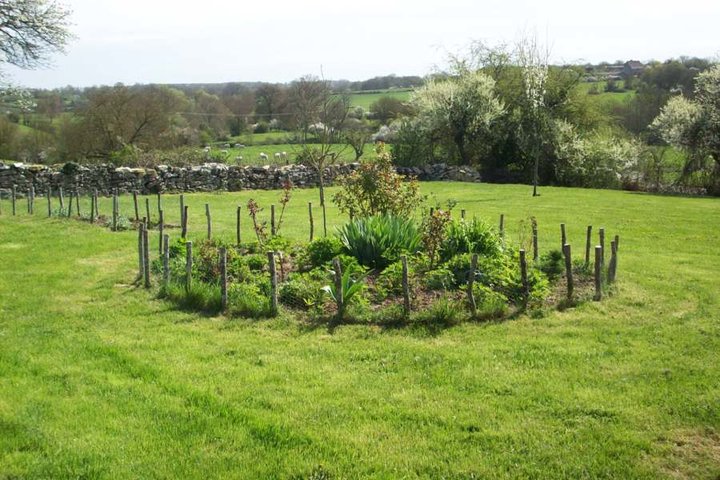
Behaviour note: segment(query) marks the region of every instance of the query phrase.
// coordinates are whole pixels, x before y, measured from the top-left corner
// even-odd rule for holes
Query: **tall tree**
[[[43,0],[0,0],[0,50],[3,54],[1,62],[5,62],[23,69],[33,69],[47,64],[50,54],[57,52],[63,52],[71,36],[69,29],[69,21],[70,11],[59,2]]]

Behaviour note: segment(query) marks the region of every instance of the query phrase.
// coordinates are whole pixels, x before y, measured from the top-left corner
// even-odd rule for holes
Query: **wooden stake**
[[[51,187],[48,187],[47,190],[47,199],[48,213],[48,217],[51,217],[52,215],[52,209],[51,194],[52,192]]]
[[[269,265],[270,278],[271,286],[271,315],[275,317],[278,313],[278,305],[277,278],[275,258],[275,252],[271,251],[267,253]]]
[[[227,252],[225,247],[221,247],[219,250],[220,258],[220,266],[221,288],[221,307],[224,312],[227,308],[228,299],[227,292]]]
[[[619,235],[615,235],[614,239],[615,243],[616,251],[619,250]]]
[[[473,290],[476,273],[477,270],[478,256],[477,254],[473,254],[471,262],[471,269],[470,269],[467,281],[467,288],[468,300],[470,304],[472,315],[474,316],[476,315],[477,307],[476,301]]]
[[[461,219],[464,220],[466,215],[466,211],[465,209],[461,209]]]
[[[76,189],[75,192],[76,202],[76,212],[78,217],[82,216],[81,215],[80,205],[79,190]]]
[[[148,223],[151,223],[150,205],[150,201],[148,197],[145,198],[146,216]]]
[[[561,222],[560,226],[561,230],[561,251],[567,243],[566,228],[565,224]]]
[[[90,199],[91,203],[90,210],[91,211],[90,216],[90,221],[92,225],[95,221],[96,213],[96,202],[95,193],[93,190],[93,192]]]
[[[409,277],[407,257],[404,255],[401,256],[402,266],[402,283],[404,303],[404,312],[407,317],[410,313],[411,308],[410,301]]]
[[[271,206],[271,236],[275,237],[276,233],[276,229],[275,210],[275,206],[273,203]]]
[[[309,223],[310,227],[310,236],[309,241],[312,242],[313,240],[314,234],[314,230],[313,211],[312,202],[308,202]]]
[[[527,268],[526,253],[524,249],[520,249],[519,253],[521,276],[521,280],[523,291],[523,305],[526,306],[529,300],[529,286],[527,272]]]
[[[161,192],[158,192],[157,195],[157,203],[158,215],[159,215],[162,208]]]
[[[140,224],[138,228],[138,272],[138,281],[144,277],[144,254],[143,249],[144,245],[143,240],[143,234],[144,224]]]
[[[599,238],[601,250],[601,259],[600,264],[604,266],[605,264],[605,229],[600,227],[599,232]]]
[[[161,256],[163,252],[163,248],[164,226],[164,214],[163,209],[159,210],[159,220],[158,224],[159,234],[159,252]]]
[[[499,231],[501,242],[501,244],[504,249],[505,244],[505,240],[504,221],[504,214],[501,214],[500,217],[499,227]]]
[[[590,256],[592,241],[592,227],[591,225],[587,227],[586,245],[585,252],[585,268],[589,268],[590,262]]]
[[[136,222],[140,220],[139,214],[138,197],[137,191],[134,190],[132,194],[133,195],[133,199],[135,218]]]
[[[193,263],[192,254],[192,242],[187,240],[186,245],[186,273],[185,284],[186,292],[189,292],[191,288],[192,276],[192,267]]]
[[[16,185],[12,185],[11,190],[12,213],[13,216],[17,215],[16,214],[16,200],[17,198]]]
[[[28,197],[28,209],[30,214],[34,214],[34,203],[35,193],[34,186],[31,184],[29,188]]]
[[[342,280],[342,266],[338,257],[333,258],[334,275],[335,293],[337,309],[337,319],[338,321],[342,319],[344,315],[344,290]]]
[[[180,208],[180,226],[184,225],[184,217],[186,210],[185,211],[184,198],[184,194],[180,194],[179,198]]]
[[[602,246],[598,245],[595,248],[595,256],[594,275],[595,291],[594,300],[599,302],[602,298],[602,285],[601,281],[602,263]]]
[[[144,285],[146,289],[150,288],[151,284],[150,279],[150,275],[149,238],[149,233],[147,227],[143,228],[143,243],[144,269]]]
[[[241,246],[241,206],[238,205],[236,211],[236,240],[237,246]]]
[[[212,234],[211,217],[210,208],[208,203],[206,203],[205,206],[205,211],[207,223],[207,238],[208,240],[212,238]]]
[[[567,298],[571,301],[573,297],[574,287],[574,282],[572,269],[571,246],[570,244],[564,244],[563,247],[563,252],[565,259],[566,276],[567,286]]]
[[[188,221],[188,206],[184,206],[184,211],[182,217],[181,215],[182,223],[182,238],[187,238],[188,226],[187,227]]]
[[[68,207],[67,216],[68,218],[72,216],[73,202],[73,198],[74,196],[72,190],[69,192],[68,201]]]
[[[62,216],[62,212],[64,211],[64,200],[63,191],[62,187],[58,187],[59,200],[60,206],[61,211],[60,216]]]
[[[162,236],[163,248],[162,254],[163,262],[163,287],[166,291],[167,287],[168,289],[170,272],[169,265],[169,235],[165,234]]]
[[[98,194],[98,192],[96,188],[93,192],[93,200],[95,209],[95,213],[96,217],[99,217],[100,213],[99,214]]]
[[[531,222],[532,226],[532,236],[533,258],[533,262],[537,262],[539,257],[538,246],[538,230],[536,218],[532,218]]]
[[[112,231],[117,231],[118,219],[118,200],[117,193],[113,193],[112,206]]]
[[[617,262],[617,247],[614,239],[611,243],[611,255],[610,260],[608,266],[607,280],[609,285],[615,281]]]

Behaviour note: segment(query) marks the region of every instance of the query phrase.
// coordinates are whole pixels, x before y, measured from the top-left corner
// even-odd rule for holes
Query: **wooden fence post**
[[[502,247],[504,248],[505,246],[505,241],[504,220],[504,214],[501,214],[500,216],[499,229],[499,233]]]
[[[184,194],[180,194],[179,198],[180,210],[180,226],[184,225],[185,206],[184,203]]]
[[[275,205],[271,203],[271,236],[275,237],[276,233],[276,222],[275,209]]]
[[[64,200],[63,189],[60,185],[60,187],[58,187],[58,193],[59,197],[60,209],[61,211],[59,216],[63,216],[62,213],[64,210]]]
[[[143,234],[144,224],[140,224],[138,228],[138,278],[137,276],[138,281],[144,278],[144,271],[145,267],[144,264],[143,239]]]
[[[143,230],[143,252],[145,269],[144,270],[144,284],[145,288],[150,288],[151,285],[150,280],[150,270],[149,239],[149,232],[146,226]]]
[[[574,289],[574,283],[572,267],[571,248],[571,244],[563,244],[563,252],[565,259],[566,276],[567,286],[567,297],[569,301],[572,301]]]
[[[344,290],[342,280],[342,266],[340,261],[338,257],[333,258],[334,277],[334,281],[336,301],[337,309],[337,319],[338,321],[342,319],[344,315],[344,311],[345,307],[344,302]]]
[[[51,217],[52,215],[52,206],[51,197],[52,191],[51,187],[48,187],[47,190],[47,199],[48,213],[48,217]]]
[[[208,240],[212,238],[212,232],[211,217],[210,208],[208,203],[206,203],[205,206],[205,210],[207,225],[207,238]]]
[[[159,210],[159,220],[158,224],[159,236],[159,252],[161,256],[163,252],[163,248],[164,226],[164,212],[161,208],[161,210]]]
[[[607,278],[608,284],[612,284],[615,280],[617,264],[617,245],[614,239],[611,243],[611,255],[610,260],[608,266]]]
[[[27,213],[34,214],[34,205],[35,193],[34,186],[31,184],[29,188],[28,195],[28,206],[29,212]]]
[[[75,190],[76,202],[76,212],[78,217],[82,216],[81,215],[80,205],[80,201],[79,190],[77,189]]]
[[[187,204],[184,208],[183,215],[181,216],[182,222],[182,238],[187,238],[188,226],[187,228],[188,220],[188,207]]]
[[[466,216],[466,211],[465,209],[461,209],[461,219],[464,220]]]
[[[117,192],[113,192],[112,207],[112,231],[117,231],[118,219],[118,199]]]
[[[314,233],[314,228],[313,213],[312,202],[308,202],[309,223],[310,229],[310,237],[309,241],[311,242],[313,241]]]
[[[98,194],[98,193],[97,189],[94,189],[93,194],[93,200],[95,211],[96,218],[97,217],[99,217],[100,213],[99,214]]]
[[[404,303],[404,312],[407,317],[410,313],[411,307],[410,302],[409,277],[407,257],[404,255],[401,256],[402,266],[402,283]]]
[[[17,199],[16,185],[12,185],[11,188],[11,193],[12,211],[12,215],[15,216],[16,214],[16,197]]]
[[[601,248],[601,251],[600,264],[604,266],[605,264],[605,229],[600,227],[599,232],[599,244]]]
[[[69,191],[68,200],[68,206],[67,217],[69,218],[72,216],[73,202],[74,195],[72,190]]]
[[[160,215],[160,211],[162,210],[162,206],[161,193],[162,192],[158,191],[157,196],[157,203],[158,215]]]
[[[91,198],[90,199],[91,203],[90,210],[90,220],[91,224],[94,224],[96,215],[96,200],[95,195],[96,197],[96,193],[94,190],[91,194]]]
[[[470,304],[471,310],[473,317],[476,315],[477,307],[476,301],[473,290],[476,273],[477,270],[478,256],[477,254],[473,254],[471,261],[471,266],[468,277],[467,282],[467,289],[468,299]]]
[[[133,199],[135,218],[136,223],[140,220],[139,213],[139,209],[137,191],[133,189],[132,196],[133,194]]]
[[[595,254],[594,277],[595,290],[594,301],[600,301],[602,297],[602,283],[601,279],[602,265],[602,248],[599,244],[595,248]]]
[[[590,254],[592,242],[592,227],[590,224],[587,228],[586,244],[585,253],[585,268],[589,268],[590,262]]]
[[[532,236],[533,258],[533,262],[537,262],[539,257],[538,246],[538,230],[537,221],[534,217],[531,220],[532,232]]]
[[[162,237],[163,248],[162,252],[163,264],[163,289],[167,290],[169,283],[170,270],[169,269],[169,235],[165,234]]]
[[[225,247],[221,247],[219,250],[220,258],[220,266],[221,288],[221,307],[224,312],[227,308],[228,301],[227,290],[227,251]]]
[[[615,241],[615,245],[616,251],[619,250],[619,235],[615,235],[614,239]]]
[[[146,216],[148,223],[151,223],[150,206],[150,201],[148,197],[145,198]]]
[[[191,288],[192,276],[192,267],[193,263],[192,254],[192,242],[187,240],[186,245],[186,273],[185,284],[186,292],[189,292]]]
[[[236,240],[237,246],[241,246],[241,206],[238,205],[236,211]]]
[[[524,249],[520,249],[519,254],[520,265],[521,275],[521,280],[523,291],[523,306],[526,307],[528,303],[529,299],[529,286],[527,272],[527,268],[526,253]]]
[[[271,315],[275,317],[278,313],[278,307],[277,276],[275,258],[275,252],[270,250],[267,254],[269,264],[269,268],[271,287]]]
[[[564,247],[567,243],[566,229],[566,225],[563,223],[560,224],[561,234],[561,252],[564,248]]]

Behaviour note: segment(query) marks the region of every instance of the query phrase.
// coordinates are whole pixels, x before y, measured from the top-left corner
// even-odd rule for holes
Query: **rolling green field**
[[[223,150],[227,150],[227,155],[226,163],[231,164],[252,165],[250,166],[269,164],[283,164],[286,162],[275,159],[275,153],[286,152],[290,163],[295,163],[302,150],[302,146],[298,144],[278,144],[276,145],[251,145],[244,148],[235,148],[225,149],[216,146],[212,147],[212,152],[218,153]],[[340,151],[339,162],[351,162],[355,160],[355,154],[353,149],[344,145],[332,146]],[[374,145],[371,143],[365,145],[364,151],[364,155],[371,155],[374,151]],[[268,162],[261,161],[260,156],[261,153],[265,153],[268,157]],[[242,156],[242,160],[237,160],[238,156]]]
[[[412,90],[389,90],[380,92],[374,91],[366,93],[360,92],[355,92],[351,94],[351,106],[359,106],[366,110],[369,110],[371,104],[375,102],[382,97],[386,96],[398,99],[398,100],[405,101],[409,100]]]
[[[331,331],[285,315],[275,320],[255,321],[210,317],[181,310],[132,284],[137,267],[135,231],[114,232],[79,221],[21,214],[13,218],[4,199],[0,216],[0,478],[671,478],[717,478],[720,473],[720,247],[720,199],[667,197],[617,191],[541,188],[541,196],[533,199],[527,186],[448,183],[422,183],[431,201],[458,200],[458,207],[494,223],[504,212],[510,241],[517,241],[520,221],[534,214],[539,222],[541,252],[559,245],[559,223],[565,222],[575,253],[581,250],[588,223],[621,236],[617,292],[600,303],[587,303],[575,309],[501,322],[468,323],[438,332],[415,328],[386,329],[348,324]],[[211,203],[216,235],[234,239],[234,207],[252,197],[267,207],[280,192],[248,192],[185,195],[190,207],[190,237],[203,237],[205,203]],[[297,240],[307,238],[306,202],[318,202],[316,190],[295,191],[282,233]],[[178,223],[177,195],[163,197],[168,222]],[[334,207],[328,208],[331,226],[342,222]],[[132,201],[124,196],[120,211],[129,216]],[[244,217],[243,236],[250,239],[249,218]],[[110,199],[102,199],[101,212],[110,212]]]

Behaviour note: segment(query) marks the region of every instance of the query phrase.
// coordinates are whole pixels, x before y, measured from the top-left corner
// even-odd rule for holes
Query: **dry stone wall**
[[[158,166],[154,168],[132,168],[107,165],[79,166],[75,164],[60,166],[31,165],[19,163],[0,163],[0,191],[8,193],[15,184],[18,193],[22,195],[33,185],[36,193],[41,194],[52,188],[54,192],[60,187],[67,191],[77,191],[82,194],[96,190],[103,195],[109,195],[115,190],[124,193],[135,191],[143,194],[166,192],[234,191],[253,189],[280,189],[288,178],[296,187],[315,187],[319,177],[313,168],[302,165],[274,166],[237,166],[213,163],[187,167]],[[480,182],[480,174],[472,168],[439,164],[425,167],[398,168],[398,173],[408,176],[414,176],[423,181],[446,180]],[[325,169],[324,176],[326,184],[330,185],[337,176],[352,173],[360,164],[352,163],[331,166]]]

